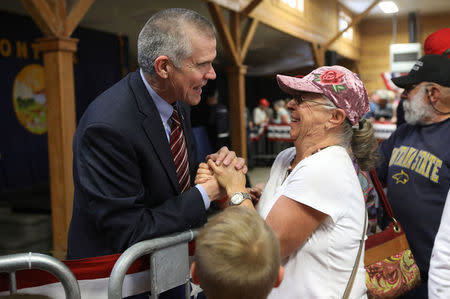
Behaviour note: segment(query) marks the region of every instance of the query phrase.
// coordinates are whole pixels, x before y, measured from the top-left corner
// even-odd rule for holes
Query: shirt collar
[[[171,116],[173,112],[173,106],[168,103],[155,92],[145,78],[142,69],[140,69],[140,74],[145,86],[153,100],[160,115],[163,122],[163,123],[167,123],[168,120]]]

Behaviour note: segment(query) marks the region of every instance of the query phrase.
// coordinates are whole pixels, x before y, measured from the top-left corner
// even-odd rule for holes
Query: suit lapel
[[[158,111],[141,78],[139,71],[135,71],[130,77],[129,81],[140,110],[145,116],[144,120],[142,122],[142,126],[145,132],[168,176],[175,190],[180,194],[180,189],[173,159],[170,148],[161,118]]]

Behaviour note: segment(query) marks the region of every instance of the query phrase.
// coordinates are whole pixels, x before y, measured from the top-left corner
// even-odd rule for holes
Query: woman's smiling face
[[[307,138],[312,136],[323,135],[326,122],[330,119],[331,113],[329,107],[333,107],[319,94],[311,93],[303,93],[302,95],[288,102],[287,107],[291,114],[290,131],[290,135],[294,142],[294,143],[303,141]]]

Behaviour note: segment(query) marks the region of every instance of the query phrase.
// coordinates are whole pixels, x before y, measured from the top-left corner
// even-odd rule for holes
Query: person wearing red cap
[[[265,98],[261,98],[258,102],[258,106],[253,109],[253,118],[252,129],[258,137],[255,141],[252,142],[250,150],[252,155],[255,160],[257,155],[264,155],[266,152],[266,141],[263,135],[264,133],[264,127],[268,124],[270,120],[269,109],[270,105],[269,101]]]
[[[259,103],[258,107],[256,107],[253,111],[253,124],[256,126],[261,126],[267,124],[269,120],[269,117],[267,113],[267,109],[271,106],[267,99],[263,98],[261,98],[258,103]]]
[[[448,249],[450,244],[449,232],[450,224],[450,203],[447,202],[450,198],[450,192],[449,192],[439,228],[434,244],[430,264],[428,284],[428,294],[430,298],[450,298],[450,284],[448,278],[450,274],[450,266],[448,262],[450,258],[450,253]],[[450,28],[442,28],[431,34],[427,37],[424,43],[424,50],[425,54],[438,54],[446,55],[450,59]]]
[[[424,46],[424,51],[425,55],[435,54],[438,55],[447,55],[448,58],[450,58],[450,28],[442,28],[432,33],[425,39]],[[404,117],[404,112],[403,105],[404,99],[401,99],[396,110],[397,126],[399,126],[405,122]]]
[[[450,58],[450,28],[443,28],[434,32],[428,36],[425,40],[424,45],[424,49],[425,55],[435,54],[439,55],[443,54]]]
[[[279,88],[294,98],[286,105],[291,114],[290,133],[294,146],[279,153],[272,166],[269,178],[255,208],[274,231],[279,240],[284,269],[284,279],[278,288],[273,289],[267,298],[342,298],[348,293],[350,298],[367,298],[365,281],[364,256],[364,241],[367,217],[363,193],[357,175],[359,169],[367,170],[375,166],[377,143],[371,123],[362,117],[369,109],[369,99],[363,84],[356,74],[341,66],[320,67],[303,78],[277,75]],[[245,176],[231,167],[219,167],[209,160],[208,164],[214,175],[201,165],[195,179],[216,179],[225,190],[230,199],[230,205],[242,205],[251,208],[255,207],[245,188]]]
[[[443,55],[426,55],[418,60],[407,75],[398,77],[392,79],[393,83],[404,89],[403,93],[405,116],[406,123],[402,125],[386,140],[380,146],[379,152],[382,160],[377,170],[378,175],[381,181],[386,184],[388,196],[395,215],[404,228],[411,249],[421,273],[422,284],[404,298],[428,298],[427,282],[430,260],[434,239],[439,227],[442,213],[450,185],[450,133],[450,59]]]

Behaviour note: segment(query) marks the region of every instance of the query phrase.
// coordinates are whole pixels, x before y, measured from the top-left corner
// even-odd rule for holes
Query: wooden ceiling
[[[138,0],[96,0],[79,24],[84,27],[109,32],[122,34],[128,36],[130,48],[130,60],[133,69],[136,65],[136,51],[137,37],[140,29],[151,15],[161,9],[169,7],[185,7],[195,10],[211,19],[211,17],[204,0],[170,0],[160,1]],[[314,65],[314,60],[309,43],[281,32],[259,22],[253,40],[249,46],[247,55],[244,64],[248,65],[247,76],[266,75],[289,70],[294,68],[308,67]],[[396,0],[400,10],[399,14],[406,14],[410,12],[427,13],[450,11],[450,0]],[[374,0],[341,0],[339,1],[357,15],[362,13]],[[0,9],[24,15],[28,14],[19,0],[1,0]],[[222,1],[227,7],[238,10],[248,5],[252,0],[215,0],[219,5]],[[225,63],[224,50],[221,43],[218,43],[218,57],[214,64],[220,69]],[[382,17],[390,17],[382,14],[378,7],[374,7],[365,18]],[[72,0],[67,0],[68,8]],[[277,1],[275,0],[263,0],[267,1]]]

